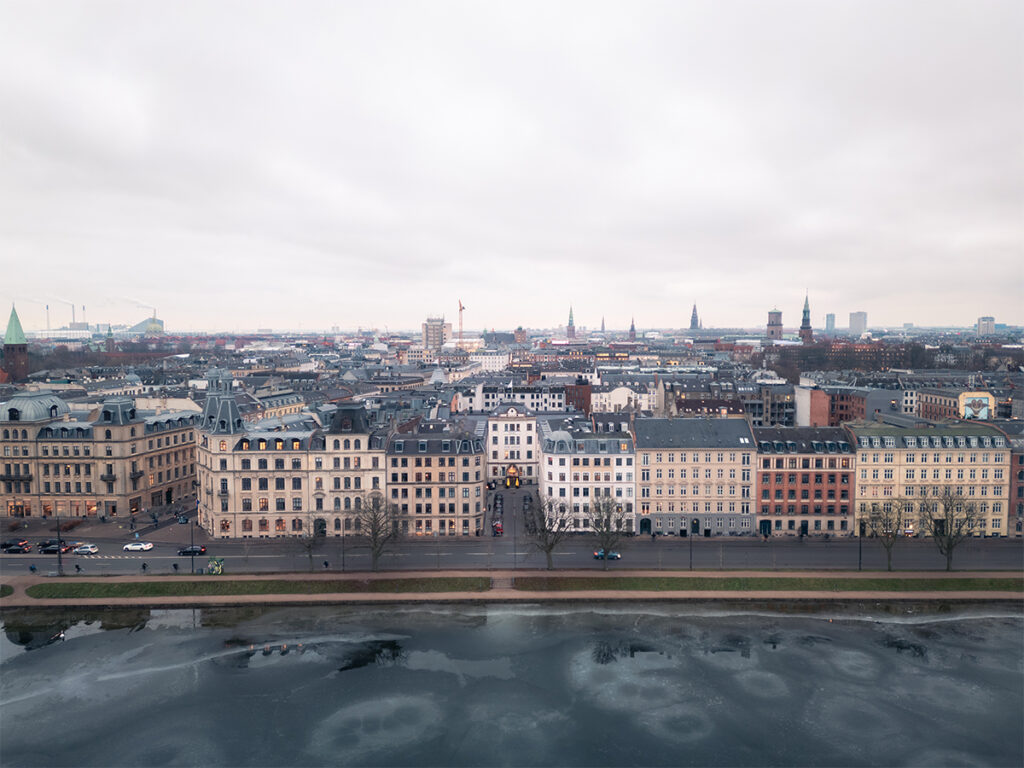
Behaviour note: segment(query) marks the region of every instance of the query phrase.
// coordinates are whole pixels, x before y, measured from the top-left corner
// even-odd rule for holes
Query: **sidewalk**
[[[128,583],[156,580],[163,582],[207,580],[236,581],[337,581],[365,582],[382,579],[390,580],[481,577],[490,579],[491,589],[480,592],[394,593],[353,592],[349,593],[113,598],[41,599],[29,598],[24,590],[35,584],[56,582],[53,577],[28,574],[5,574],[0,581],[13,587],[13,594],[0,600],[0,609],[23,607],[199,607],[250,605],[316,605],[372,603],[447,602],[495,603],[499,602],[696,601],[870,601],[875,600],[898,601],[1013,602],[1024,608],[1024,596],[1018,591],[979,591],[942,590],[942,581],[950,579],[1008,578],[1007,572],[900,572],[896,573],[815,571],[798,572],[702,571],[670,572],[646,570],[599,572],[588,570],[546,570],[462,571],[422,572],[246,574],[216,577],[124,575],[101,578],[104,583]],[[739,592],[734,590],[652,591],[601,590],[601,579],[620,577],[668,577],[717,579],[740,578],[819,578],[857,580],[885,578],[902,579],[926,579],[936,582],[933,590],[908,592],[884,591],[828,591],[772,590]],[[571,591],[526,591],[513,589],[514,579],[526,577],[587,578],[594,582],[594,589]],[[61,583],[96,582],[97,578],[65,576]]]

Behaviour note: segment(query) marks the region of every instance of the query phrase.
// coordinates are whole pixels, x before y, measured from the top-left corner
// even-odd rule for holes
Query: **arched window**
[[[136,429],[135,427],[131,427],[130,431],[130,435],[131,437],[135,437],[136,435]]]
[[[227,450],[227,443],[224,439],[219,442],[219,451],[223,451]]]
[[[336,438],[333,442],[333,448],[336,450],[340,449],[340,441]]]
[[[354,442],[354,449],[356,450],[360,450],[361,446],[361,442],[359,439],[355,439]]]
[[[333,506],[336,511],[341,509],[341,501],[340,497],[334,497]]]
[[[347,511],[351,510],[351,498],[349,497],[345,497],[344,502],[344,509]]]
[[[284,447],[284,443],[283,439],[277,438],[274,442],[274,450],[282,450]]]
[[[361,509],[361,501],[362,501],[361,497],[356,497],[354,502],[355,510],[358,511]]]
[[[300,442],[297,438],[292,441],[292,450],[299,450],[300,448]]]
[[[10,434],[9,430],[5,429],[3,431],[3,437],[4,439],[8,439],[10,438]]]
[[[341,529],[341,522],[340,518],[335,518],[334,521],[334,530],[336,531],[340,531]]]
[[[107,429],[106,431],[105,429],[105,439],[108,440],[112,439],[112,434],[111,430]]]
[[[349,450],[350,448],[350,441],[349,439],[345,439],[343,445],[345,450]]]

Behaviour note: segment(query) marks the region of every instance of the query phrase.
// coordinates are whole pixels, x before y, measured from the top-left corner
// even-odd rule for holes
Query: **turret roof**
[[[4,339],[4,345],[23,345],[28,343],[14,305],[12,303],[12,308]]]

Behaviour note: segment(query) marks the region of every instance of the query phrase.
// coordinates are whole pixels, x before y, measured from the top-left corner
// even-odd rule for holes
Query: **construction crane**
[[[463,313],[465,308],[460,299],[459,302],[459,344],[458,342],[459,349],[463,349]]]

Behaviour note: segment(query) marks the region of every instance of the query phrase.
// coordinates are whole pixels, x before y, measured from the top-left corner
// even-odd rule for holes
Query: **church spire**
[[[700,326],[698,315],[697,307],[696,303],[694,303],[691,316],[690,325],[690,330],[698,330]]]
[[[813,331],[811,325],[810,317],[809,296],[805,293],[805,302],[803,308],[801,325],[799,331],[799,336],[804,343],[811,343],[813,340]]]
[[[20,320],[13,303],[4,339],[4,346],[13,345],[25,345],[27,342]]]
[[[571,305],[570,306],[569,315],[567,329],[567,339],[575,339],[575,330],[573,313],[573,309]]]

